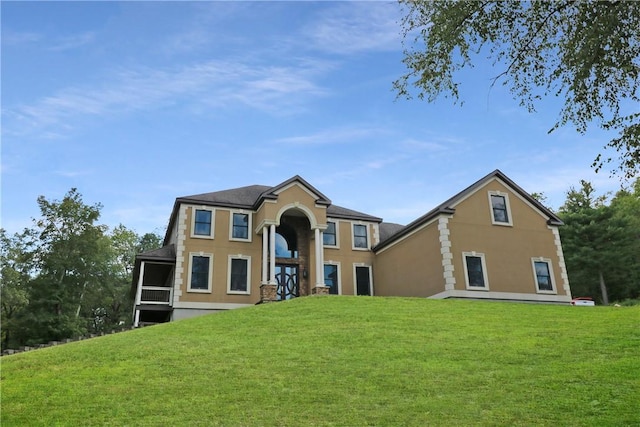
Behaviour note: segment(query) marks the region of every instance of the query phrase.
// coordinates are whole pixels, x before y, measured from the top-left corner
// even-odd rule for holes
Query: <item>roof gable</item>
[[[442,214],[451,215],[455,214],[455,208],[458,204],[483,187],[489,182],[494,179],[499,179],[504,185],[508,187],[536,209],[547,218],[548,225],[563,225],[561,219],[505,175],[500,170],[496,169],[471,185],[445,201],[433,209],[390,236],[375,247],[374,251],[381,249],[433,219],[437,216]]]
[[[295,185],[300,187],[315,199],[317,204],[323,205],[327,206],[331,204],[331,200],[329,199],[322,193],[298,175],[297,175],[267,190],[261,194],[260,199],[255,202],[260,203],[264,199],[276,199],[279,194]]]

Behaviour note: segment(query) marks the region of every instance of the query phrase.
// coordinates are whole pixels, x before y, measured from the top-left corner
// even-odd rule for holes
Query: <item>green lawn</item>
[[[640,426],[640,307],[576,307],[508,303],[368,297],[303,297],[289,302],[268,304],[160,325],[10,356],[2,357],[1,426],[31,425],[230,426],[381,426],[540,425]]]

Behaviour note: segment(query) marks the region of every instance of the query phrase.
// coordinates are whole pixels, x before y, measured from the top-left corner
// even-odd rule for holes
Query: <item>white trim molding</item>
[[[462,252],[462,259],[464,271],[465,278],[465,282],[467,290],[476,291],[489,291],[489,286],[488,275],[484,253],[478,253],[473,251],[471,252]],[[471,286],[469,282],[469,277],[467,263],[467,257],[471,257],[480,258],[484,284],[482,287],[478,286]]]
[[[191,222],[190,237],[198,239],[214,239],[215,233],[215,209],[210,207],[204,206],[194,206],[190,206],[191,210]],[[210,212],[211,216],[210,223],[210,232],[208,235],[195,233],[195,225],[196,215],[198,211],[205,211]]]
[[[450,231],[448,225],[449,217],[445,216],[441,216],[438,220],[438,224],[440,247],[441,256],[442,258],[443,276],[445,283],[445,290],[454,290],[456,282],[454,272],[453,255],[451,251]]]
[[[522,293],[500,292],[489,291],[487,292],[477,292],[465,290],[449,290],[428,297],[428,299],[464,298],[471,299],[479,299],[502,300],[514,301],[533,302],[560,303],[568,303],[572,300],[570,296],[545,294]]]
[[[188,293],[212,293],[213,269],[213,254],[209,253],[199,252],[190,252],[188,258],[188,270],[186,288]],[[207,289],[191,289],[191,283],[193,267],[193,257],[202,257],[209,258],[209,263],[207,275]]]
[[[227,282],[227,294],[250,295],[251,291],[251,256],[244,255],[240,254],[234,255],[228,255]],[[231,284],[232,266],[233,260],[242,260],[246,261],[246,291],[231,290]]]
[[[513,219],[510,207],[509,197],[508,193],[500,191],[490,190],[488,193],[488,197],[491,219],[493,225],[508,226],[513,226]],[[492,196],[502,197],[504,201],[505,205],[505,213],[507,217],[507,221],[505,222],[495,220],[495,215],[492,200]]]
[[[324,279],[323,282],[325,286],[329,286],[326,283],[326,277],[324,277],[324,267],[328,265],[335,266],[336,268],[336,277],[337,293],[338,295],[342,295],[342,291],[341,268],[341,263],[337,261],[327,260],[326,260],[323,265],[323,275]]]
[[[559,230],[557,226],[548,226],[551,230],[553,234],[557,252],[556,253],[558,257],[563,290],[571,299],[571,293],[568,275],[564,257],[563,250],[559,233]]]
[[[369,227],[369,224],[361,221],[351,221],[351,234],[352,250],[361,251],[369,251],[371,247],[371,239]],[[366,236],[366,247],[356,247],[355,242],[355,226],[362,226],[365,228]],[[358,236],[361,237],[363,236]]]
[[[323,247],[326,249],[340,249],[340,235],[339,228],[340,228],[339,224],[340,224],[339,220],[327,218],[327,229],[323,230],[326,235],[326,231],[329,227],[329,223],[333,223],[334,224],[335,234],[336,244],[334,245],[328,245],[323,243]]]
[[[253,234],[252,223],[253,216],[251,211],[241,210],[229,210],[229,240],[232,241],[247,242],[251,242]],[[236,214],[243,215],[247,215],[247,238],[239,238],[233,236],[234,225],[234,217]]]
[[[536,292],[542,294],[557,294],[557,290],[555,282],[553,267],[551,259],[542,257],[534,257],[530,259],[533,272],[534,281]],[[552,290],[541,290],[535,265],[536,262],[546,263],[547,267],[551,286]]]

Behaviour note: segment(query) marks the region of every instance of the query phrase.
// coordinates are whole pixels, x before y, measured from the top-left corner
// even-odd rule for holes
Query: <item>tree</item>
[[[86,323],[81,314],[88,296],[109,273],[109,242],[104,233],[107,227],[95,224],[100,215],[101,204],[91,206],[84,204],[81,194],[74,188],[69,191],[61,201],[49,201],[43,195],[37,199],[42,218],[36,221],[38,244],[34,252],[38,274],[31,282],[29,311],[30,321],[29,342],[44,342],[72,337],[87,332]]]
[[[640,228],[634,224],[634,218],[640,217],[640,210],[633,206],[626,212],[620,209],[620,198],[629,193],[618,193],[609,206],[606,202],[606,196],[596,196],[594,188],[589,182],[581,181],[581,189],[571,188],[567,194],[567,199],[564,205],[560,208],[559,215],[565,224],[560,230],[564,253],[572,291],[575,296],[593,296],[600,295],[596,298],[605,305],[611,300],[622,300],[628,298],[636,298],[640,289],[638,278],[640,266],[639,249]]]
[[[8,237],[4,229],[0,229],[0,256],[1,276],[0,287],[1,291],[0,320],[2,327],[2,349],[10,348],[16,344],[20,345],[18,335],[20,317],[29,303],[28,285],[33,265],[30,253],[30,247],[33,241],[30,231],[26,230],[21,234],[17,234]]]
[[[455,73],[466,67],[472,67],[472,55],[486,53],[493,64],[505,67],[494,78],[492,85],[501,80],[529,111],[535,111],[535,104],[543,97],[557,96],[565,99],[558,118],[550,131],[570,123],[583,135],[594,121],[605,130],[617,131],[619,135],[604,146],[617,152],[618,170],[631,179],[640,168],[640,113],[637,109],[640,74],[640,7],[636,2],[615,1],[611,2],[589,1],[475,1],[441,2],[422,0],[400,0],[405,12],[402,23],[405,42],[412,43],[405,49],[403,61],[409,71],[393,83],[400,96],[411,97],[411,86],[418,88],[418,98],[433,101],[441,94],[453,96],[454,102],[459,102],[459,83],[454,80]],[[591,165],[598,171],[613,159],[600,154]],[[626,103],[631,103],[631,113]]]

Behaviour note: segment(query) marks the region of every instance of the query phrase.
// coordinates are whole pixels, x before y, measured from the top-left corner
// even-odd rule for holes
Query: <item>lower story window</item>
[[[488,289],[488,284],[484,254],[472,252],[470,253],[463,253],[464,261],[465,277],[468,289]]]
[[[329,287],[329,294],[339,294],[339,281],[338,264],[324,264],[324,284]]]
[[[228,293],[236,293],[247,294],[249,293],[250,273],[250,257],[230,257],[229,274]]]
[[[552,274],[550,265],[550,261],[545,259],[532,260],[533,264],[534,271],[537,289],[540,292],[553,292],[555,291],[553,283]]]
[[[212,259],[211,255],[205,255],[203,254],[199,255],[193,254],[191,257],[191,266],[189,284],[189,290],[196,291],[210,291],[210,282],[212,263]]]

